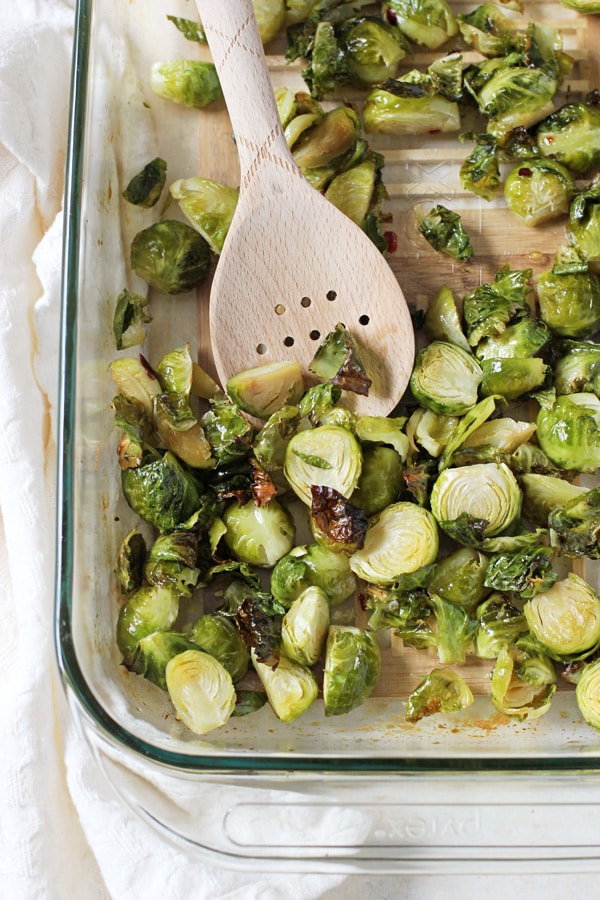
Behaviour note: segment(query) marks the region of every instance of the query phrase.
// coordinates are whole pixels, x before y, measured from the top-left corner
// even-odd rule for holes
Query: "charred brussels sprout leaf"
[[[140,532],[132,530],[122,542],[118,553],[117,572],[121,588],[127,593],[141,586],[143,579],[144,564],[147,552],[146,540]]]
[[[318,686],[311,669],[281,655],[278,664],[273,667],[261,661],[253,649],[252,654],[253,664],[266,692],[270,704],[277,717],[284,722],[291,722],[300,716],[312,705],[318,694]]]
[[[387,507],[370,520],[366,533],[363,547],[350,557],[350,567],[355,574],[366,581],[378,584],[389,584],[401,575],[414,572],[434,562],[438,552],[438,532],[435,520],[429,511],[411,502],[400,501]]]
[[[191,636],[194,642],[200,649],[216,658],[227,669],[234,683],[240,680],[245,674],[248,668],[250,657],[249,652],[236,627],[231,620],[223,616],[206,614],[196,621],[191,632]]]
[[[477,624],[475,635],[475,648],[478,657],[484,659],[495,659],[502,648],[513,644],[520,636],[528,631],[527,621],[521,610],[513,605],[503,594],[495,592],[479,605],[476,612]]]
[[[474,701],[473,695],[466,681],[455,671],[446,667],[440,667],[431,671],[410,694],[406,703],[406,719],[410,722],[415,723],[428,716],[440,713],[455,712],[470,706]]]
[[[235,615],[236,626],[246,647],[251,650],[253,663],[258,661],[274,669],[279,663],[281,652],[281,625],[275,616],[270,615],[253,596],[246,594],[237,608]]]
[[[545,591],[558,580],[558,576],[552,567],[554,552],[550,546],[541,546],[526,548],[515,552],[495,554],[491,556],[485,579],[486,586],[498,591],[511,592],[516,592],[525,599],[530,598],[541,591]]]
[[[143,676],[163,690],[167,691],[166,674],[166,665],[175,656],[187,650],[195,650],[199,649],[186,635],[169,631],[157,631],[140,639],[127,668],[132,671]]]
[[[178,31],[180,31],[187,40],[203,44],[207,41],[202,26],[197,22],[186,18],[167,15],[167,19],[174,24]]]
[[[440,341],[434,341],[418,351],[410,381],[412,393],[421,405],[443,415],[462,415],[476,405],[483,372],[480,365],[474,356],[456,345]]]
[[[334,331],[329,333],[320,345],[308,367],[310,371],[344,390],[350,391],[363,395],[367,395],[372,381],[368,377],[361,359],[359,349],[353,336],[348,332],[343,324],[338,323]]]
[[[198,536],[196,532],[184,530],[176,530],[159,536],[153,543],[148,553],[144,567],[144,575],[148,583],[158,586],[169,586],[182,596],[190,596],[199,581],[200,571],[197,567],[198,549]]]
[[[583,659],[592,654],[600,643],[600,598],[588,583],[574,573],[569,573],[567,577],[557,582],[549,589],[536,595],[524,605],[524,613],[531,632],[550,658],[567,662],[576,659]]]
[[[195,480],[181,465],[171,452],[167,451],[164,456],[134,468],[124,469],[121,474],[124,495],[131,508],[143,519],[153,525],[161,532],[171,531],[183,523],[202,506],[202,499],[198,485]]]
[[[170,186],[171,197],[177,201],[180,208],[192,227],[196,229],[207,242],[213,253],[220,254],[231,224],[239,196],[239,189],[232,188],[210,179],[199,177],[192,177],[187,179],[179,179]]]
[[[463,298],[463,315],[467,339],[471,347],[476,347],[484,337],[500,335],[511,322],[530,314],[527,297],[530,292],[531,269],[521,270],[512,270],[505,267],[496,273],[493,282],[482,284]]]
[[[498,143],[492,135],[472,133],[471,135],[464,135],[463,139],[470,136],[475,141],[475,146],[460,166],[459,176],[462,187],[481,197],[487,201],[492,200],[498,193],[500,189],[500,172]]]
[[[488,565],[488,557],[475,548],[465,547],[460,547],[438,561],[427,584],[428,590],[444,600],[459,604],[469,611],[473,610],[489,591],[486,582],[486,576]]]
[[[293,519],[287,510],[276,500],[272,499],[267,505],[259,506],[252,500],[241,506],[235,501],[228,506],[223,513],[222,518],[226,529],[224,540],[235,557],[243,562],[262,567],[272,567],[277,561],[291,550],[294,544],[295,530]]]
[[[124,289],[117,298],[113,321],[113,329],[117,350],[123,350],[143,343],[146,336],[146,325],[152,321],[152,317],[149,312],[147,298]]]
[[[247,690],[238,690],[236,693],[236,703],[232,715],[239,717],[255,712],[262,708],[267,702],[267,694],[261,691]]]
[[[593,559],[600,559],[600,488],[593,488],[582,493],[570,500],[563,506],[557,506],[550,511],[548,518],[548,525],[551,530],[551,542],[561,555],[569,557],[587,557]]]
[[[187,224],[176,220],[167,220],[153,224],[134,236],[131,247],[131,266],[140,277],[158,290],[168,294],[176,294],[189,292],[202,282],[207,275],[210,265],[210,252],[208,244],[200,234]]]
[[[326,654],[323,681],[323,696],[326,716],[345,714],[363,703],[373,690],[379,677],[381,666],[380,648],[373,633],[351,626],[336,626],[330,626],[326,644]]]
[[[426,213],[419,208],[414,209],[419,231],[431,246],[437,251],[456,260],[467,261],[471,259],[474,253],[470,238],[463,225],[460,215],[439,204]]]
[[[160,98],[191,108],[204,108],[222,97],[222,91],[214,63],[184,59],[174,59],[154,63],[151,68],[150,83],[152,91]]]
[[[324,591],[331,607],[339,606],[354,593],[358,584],[356,577],[350,568],[348,557],[344,554],[335,552],[317,543],[294,547],[289,553],[276,563],[271,574],[271,590],[274,597],[287,608],[303,591],[312,586],[318,587]]]
[[[167,164],[162,158],[157,157],[145,165],[142,170],[131,179],[122,193],[125,200],[132,204],[145,208],[150,208],[156,204],[162,191],[166,180]]]
[[[494,705],[500,712],[520,721],[536,719],[547,712],[556,689],[556,674],[551,661],[525,637],[520,639],[513,645],[501,647],[492,672],[491,687],[491,698]]]
[[[227,381],[226,390],[233,402],[248,414],[265,420],[272,414],[287,404],[293,405],[300,400],[304,389],[301,365],[295,361],[277,361],[237,373]]]
[[[187,650],[170,659],[166,667],[166,680],[168,692],[178,716],[192,732],[201,735],[225,724],[232,714],[235,707],[236,696],[231,677],[227,671],[217,659],[199,650]]]
[[[312,500],[311,507],[311,521],[315,537],[318,542],[324,543],[332,549],[350,553],[362,548],[368,523],[367,517],[362,509],[357,507],[334,489],[325,486],[313,485],[311,489]]]

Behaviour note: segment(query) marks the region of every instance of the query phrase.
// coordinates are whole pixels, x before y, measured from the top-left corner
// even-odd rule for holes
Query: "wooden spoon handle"
[[[241,179],[240,190],[244,189],[266,161],[291,172],[298,173],[284,136],[269,74],[252,0],[196,0],[197,7],[221,84],[236,141],[240,161]]]

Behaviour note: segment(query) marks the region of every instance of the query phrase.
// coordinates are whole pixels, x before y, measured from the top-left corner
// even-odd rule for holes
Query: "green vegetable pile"
[[[357,416],[343,405],[348,391],[367,394],[371,383],[357,342],[341,323],[326,337],[308,368],[317,383],[307,388],[300,363],[278,362],[240,373],[221,388],[193,360],[187,344],[156,360],[121,355],[111,363],[122,495],[141,522],[121,542],[117,572],[123,596],[115,632],[124,667],[168,692],[178,718],[194,733],[203,734],[269,704],[280,721],[293,721],[321,697],[326,717],[349,713],[375,691],[381,667],[380,633],[389,630],[407,647],[427,652],[429,673],[406,699],[406,721],[463,709],[474,701],[460,668],[471,656],[490,661],[490,697],[495,710],[520,721],[547,713],[560,679],[572,682],[584,721],[600,729],[600,596],[579,574],[565,574],[564,561],[600,559],[600,488],[583,486],[581,475],[595,475],[600,467],[600,175],[581,190],[575,181],[600,164],[600,109],[596,91],[584,103],[552,104],[570,64],[555,30],[532,23],[520,32],[493,3],[456,17],[444,0],[341,3],[337,0],[287,0],[289,59],[305,58],[307,92],[277,91],[277,102],[289,146],[305,177],[387,250],[381,227],[383,157],[372,149],[362,132],[410,134],[460,128],[462,106],[470,106],[485,122],[485,129],[462,135],[476,145],[460,170],[462,185],[488,201],[501,190],[500,162],[519,161],[503,183],[507,206],[533,227],[559,214],[568,218],[564,242],[547,272],[501,267],[491,280],[458,297],[445,285],[430,299],[423,321],[415,323],[419,345],[408,393],[392,417]],[[237,204],[238,189],[198,177],[172,182],[168,194],[188,222],[168,218],[139,232],[131,247],[131,268],[160,293],[185,293],[205,278],[222,247]],[[176,64],[153,69],[153,90],[176,102],[201,108],[221,96],[212,71]],[[459,216],[440,206],[428,213],[416,211],[419,230],[435,249],[466,262],[474,253]],[[118,351],[141,345],[151,318],[145,298],[125,290],[118,296],[113,325]],[[459,38],[484,58],[465,68],[457,52],[397,79],[398,66],[413,46],[435,49]],[[151,209],[166,185],[166,162],[156,158],[131,180],[123,195],[128,202]],[[361,117],[345,103],[324,111],[319,98],[347,82],[368,90]],[[283,2],[272,0],[273,24],[261,22],[267,36],[281,29]],[[197,23],[171,19],[189,40],[205,40]]]

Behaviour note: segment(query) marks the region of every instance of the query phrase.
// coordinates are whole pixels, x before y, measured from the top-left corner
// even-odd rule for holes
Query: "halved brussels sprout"
[[[547,712],[556,689],[556,674],[550,660],[540,651],[535,651],[530,642],[525,642],[524,647],[519,647],[519,638],[515,645],[501,647],[492,672],[491,687],[491,698],[495,707],[504,714],[520,721],[536,719]]]
[[[458,33],[458,23],[446,0],[386,0],[387,15],[408,39],[420,46],[435,50]]]
[[[318,687],[315,677],[309,668],[281,654],[278,664],[274,667],[259,660],[252,649],[252,662],[266,692],[270,704],[278,718],[284,722],[291,722],[300,716],[312,705],[318,694]]]
[[[594,91],[582,102],[568,102],[552,112],[535,127],[535,137],[538,150],[545,157],[549,157],[561,163],[570,171],[578,175],[583,175],[600,162],[600,110],[598,92]],[[594,0],[583,0],[579,3],[574,0],[561,0],[566,7],[596,6],[595,12],[600,11],[600,4]]]
[[[168,631],[156,631],[140,639],[133,654],[128,662],[124,663],[129,670],[143,676],[163,690],[167,691],[166,674],[166,665],[175,656],[188,650],[196,650],[201,649],[184,634]]]
[[[158,536],[151,546],[146,558],[144,566],[144,575],[147,582],[154,585],[171,587],[182,596],[190,596],[198,583],[200,571],[197,565],[198,561],[198,534],[194,531],[182,529],[175,530]]]
[[[334,425],[326,425],[301,431],[291,438],[286,449],[284,468],[284,473],[294,492],[309,507],[312,501],[311,486],[316,485],[331,487],[347,498],[351,496],[358,483],[362,467],[362,453],[359,443],[351,432],[342,427]]]
[[[522,495],[516,478],[509,467],[503,463],[484,463],[446,469],[440,473],[433,486],[430,498],[431,510],[439,525],[449,533],[453,533],[452,524],[464,516],[484,522],[482,530],[485,537],[491,537],[500,534],[519,518],[521,509]]]
[[[151,67],[150,78],[150,87],[157,96],[163,99],[192,108],[204,108],[222,97],[222,91],[214,63],[209,62],[185,59],[174,59],[172,60],[155,62]]]
[[[341,172],[332,179],[325,193],[326,198],[337,208],[344,213],[359,226],[363,227],[365,220],[374,201],[375,197],[374,193],[379,175],[377,160],[373,155],[345,171]]]
[[[512,48],[515,37],[514,22],[504,15],[498,6],[493,3],[485,2],[468,13],[457,15],[458,28],[465,42],[481,53],[485,57],[503,56]]]
[[[385,507],[399,499],[404,487],[403,473],[404,467],[401,459],[396,450],[391,447],[380,445],[373,445],[363,447],[363,465],[358,484],[350,499],[355,506],[361,508],[368,517],[382,511]]]
[[[212,454],[212,448],[203,429],[197,420],[185,396],[178,393],[161,393],[154,398],[154,424],[162,445],[175,454],[182,462],[193,468],[205,469],[214,467],[216,462]]]
[[[576,190],[576,184],[569,172],[560,163],[545,159],[531,159],[513,168],[505,180],[504,189],[504,196],[507,207],[528,226],[536,226],[568,213],[571,199]]]
[[[199,492],[199,487],[193,476],[184,469],[172,452],[167,451],[164,455],[136,467],[123,469],[121,473],[122,491],[129,505],[139,516],[162,532],[170,531],[183,523],[202,507],[203,499]]]
[[[311,170],[316,170],[346,161],[355,148],[360,136],[360,120],[357,113],[352,109],[342,105],[334,108],[320,117],[312,127],[306,130],[294,144],[292,154],[297,165],[309,179]],[[331,174],[335,174],[335,169]]]
[[[406,434],[410,442],[412,454],[417,455],[421,447],[435,459],[441,455],[455,431],[460,420],[458,416],[444,415],[419,406],[412,414],[406,426]]]
[[[360,705],[372,692],[378,680],[381,668],[381,658],[379,645],[374,634],[354,626],[335,625],[330,627],[326,643],[326,654],[323,678],[323,697],[326,716],[345,714]]]
[[[590,392],[600,396],[600,345],[592,341],[583,342],[567,341],[564,354],[555,362],[553,383],[558,395],[582,392]]]
[[[267,44],[273,39],[284,25],[286,16],[286,4],[285,0],[253,0],[253,4],[257,20],[258,28],[262,43]]]
[[[366,396],[372,383],[365,370],[358,346],[353,336],[342,323],[338,323],[335,329],[326,336],[320,345],[308,366],[309,370],[321,378],[344,390],[348,390]]]
[[[470,353],[470,346],[464,334],[454,295],[449,287],[443,285],[435,294],[429,303],[426,311],[423,325],[425,332],[431,341],[440,341],[455,344],[465,351]]]
[[[575,693],[577,703],[580,711],[586,723],[597,729],[600,729],[600,660],[596,660],[584,666],[578,678]],[[600,3],[597,10],[600,11]]]
[[[487,132],[495,136],[501,144],[513,129],[520,127],[527,128],[539,121],[553,110],[552,102],[559,85],[557,75],[548,67],[533,67],[514,63],[518,61],[506,56],[499,65],[497,59],[492,60],[493,66],[488,66],[488,73],[474,93],[481,113],[488,117]],[[479,66],[480,75],[485,67],[485,63]]]
[[[244,562],[261,567],[271,567],[294,547],[295,528],[292,516],[276,499],[272,499],[267,505],[259,506],[252,500],[242,505],[235,501],[224,510],[222,517],[226,530],[224,536],[225,542],[236,558]]]
[[[482,379],[481,366],[474,356],[456,345],[440,341],[434,341],[418,351],[410,381],[410,387],[415,397],[422,406],[445,415],[462,415],[476,404],[478,397],[478,389]]]
[[[249,666],[250,654],[239,632],[231,620],[219,614],[204,614],[195,622],[191,632],[191,638],[200,649],[219,660],[229,673],[234,683],[238,682],[245,674]]]
[[[157,157],[145,165],[141,171],[131,178],[121,195],[131,204],[146,208],[150,208],[155,205],[159,198],[166,180],[167,163],[162,158]]]
[[[155,586],[141,586],[131,595],[119,612],[116,629],[116,636],[117,646],[123,655],[126,666],[130,663],[138,643],[141,639],[157,631],[167,631],[172,627],[178,614],[179,604],[179,593],[170,586],[159,587]]]
[[[477,347],[481,340],[488,336],[499,337],[510,323],[530,314],[530,309],[527,301],[530,288],[531,269],[511,270],[506,266],[496,272],[492,282],[482,284],[463,297],[463,316],[466,336],[471,347]]]
[[[147,552],[147,545],[144,536],[133,528],[122,542],[119,548],[117,564],[117,574],[122,590],[128,593],[141,586],[143,579],[143,570]]]
[[[365,415],[357,418],[354,427],[356,437],[363,443],[374,443],[388,445],[394,448],[402,462],[406,460],[408,449],[408,439],[403,429],[406,421],[404,417],[397,417],[371,416]]]
[[[491,201],[498,193],[500,189],[500,171],[498,142],[495,137],[486,133],[472,133],[461,135],[461,140],[471,136],[475,143],[475,147],[462,163],[459,172],[461,186],[487,201]]]
[[[200,234],[190,226],[177,220],[165,220],[149,226],[136,234],[131,244],[130,255],[131,267],[143,280],[160,291],[169,294],[176,294],[189,292],[199,285],[207,276],[210,266],[210,252],[208,244]]]
[[[177,201],[181,210],[189,222],[202,236],[215,254],[220,254],[231,224],[239,196],[239,190],[209,179],[200,177],[192,177],[187,179],[179,179],[170,186],[171,197]]]
[[[384,87],[376,87],[369,94],[363,108],[363,125],[366,133],[399,134],[429,134],[433,132],[452,132],[460,130],[460,114],[457,102],[447,99],[439,90],[439,82],[430,76],[415,69],[397,79],[387,81]]]
[[[166,681],[168,693],[178,716],[193,733],[201,735],[226,724],[235,709],[236,695],[231,676],[220,662],[212,656],[199,650],[188,650],[173,657],[166,665]]]
[[[276,361],[237,373],[227,381],[226,390],[233,402],[250,415],[263,419],[267,418],[286,404],[294,405],[299,401],[304,391],[302,371],[300,364],[293,361]]]
[[[344,554],[337,553],[317,543],[295,546],[290,552],[276,563],[271,574],[271,591],[275,599],[287,608],[309,586],[316,586],[324,591],[331,607],[339,606],[354,593],[358,585],[356,577],[350,568],[348,557]]]
[[[416,608],[416,617],[407,619],[403,625],[395,629],[396,635],[401,638],[405,645],[420,650],[428,650],[435,649],[440,663],[444,665],[459,664],[464,663],[467,655],[472,649],[476,626],[476,622],[463,606],[448,600],[428,591],[428,598],[422,609]]]
[[[597,174],[586,188],[575,195],[570,206],[567,228],[566,241],[568,249],[581,261],[588,264],[591,269],[597,271],[600,265],[600,174]]]
[[[153,398],[162,391],[160,382],[153,372],[138,358],[120,357],[109,364],[110,372],[120,394],[125,397],[130,398],[141,405],[147,415],[151,418],[153,414]]]
[[[467,448],[490,445],[511,454],[515,452],[521,445],[531,439],[535,433],[536,429],[535,423],[516,420],[510,417],[499,417],[485,422],[472,431],[460,446]]]
[[[579,497],[585,492],[585,488],[571,483],[563,478],[555,476],[532,472],[521,474],[520,479],[523,496],[523,517],[535,524],[546,528],[550,513],[554,508],[564,506],[572,500]]]
[[[498,335],[488,335],[479,342],[476,348],[475,353],[478,359],[521,358],[527,358],[535,355],[547,345],[552,336],[550,329],[546,323],[540,319],[526,314],[509,325]]]
[[[442,599],[458,604],[471,612],[489,592],[485,582],[488,565],[488,557],[477,549],[469,547],[460,547],[442,558],[437,563],[427,585],[428,590]]]
[[[546,591],[537,594],[524,605],[524,612],[530,631],[550,658],[565,661],[586,658],[600,645],[600,598],[588,583],[571,571],[566,578],[559,581]]]
[[[548,521],[552,546],[558,549],[560,555],[573,558],[580,557],[587,557],[593,559],[600,559],[600,488],[594,488],[583,492],[570,500],[563,505],[555,507],[549,512]]]
[[[480,387],[480,393],[485,397],[502,397],[505,402],[515,401],[528,396],[546,384],[550,375],[550,368],[541,357],[531,357],[527,358],[509,358],[485,359],[481,360],[482,377]]]
[[[146,336],[146,325],[152,321],[152,317],[149,312],[147,298],[124,289],[117,297],[115,310],[113,318],[113,329],[117,350],[123,350],[143,343]]]
[[[581,272],[565,274],[559,274],[549,270],[536,276],[536,285],[541,317],[555,333],[561,336],[579,339],[591,337],[600,329],[600,278],[592,272]]]
[[[289,609],[283,617],[281,638],[283,651],[288,658],[306,666],[312,666],[317,662],[326,642],[330,621],[329,601],[324,591],[320,587],[312,586],[305,589],[293,602]]]
[[[552,462],[564,469],[593,473],[600,465],[600,401],[595,395],[588,393],[575,393],[557,397],[555,402],[549,409],[541,408],[537,417],[537,435],[540,446]]]
[[[428,716],[440,713],[454,712],[472,705],[474,698],[471,690],[466,682],[459,673],[447,667],[440,667],[431,671],[410,694],[406,703],[406,720],[415,723]]]
[[[389,584],[393,582],[397,576],[415,571],[434,562],[438,551],[438,529],[434,518],[430,512],[414,503],[406,501],[400,501],[387,507],[380,513],[370,520],[365,537],[364,546],[350,557],[350,567],[357,576],[371,583]]]
[[[168,352],[163,356],[155,367],[155,372],[160,382],[163,392],[170,392],[182,394],[186,398],[190,396],[193,374],[193,363],[190,350],[190,343],[186,343]]]

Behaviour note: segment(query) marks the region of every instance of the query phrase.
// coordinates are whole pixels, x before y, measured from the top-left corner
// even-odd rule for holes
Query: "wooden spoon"
[[[363,231],[308,183],[294,162],[284,136],[251,0],[197,0],[197,5],[228,108],[240,161],[240,193],[237,209],[213,278],[209,313],[212,349],[216,368],[223,385],[235,373],[272,361],[296,359],[301,365],[308,385],[316,380],[307,369],[321,341],[341,321],[356,339],[364,366],[372,383],[367,397],[344,391],[344,404],[360,414],[388,415],[405,392],[414,359],[414,334],[405,298],[387,261]]]

